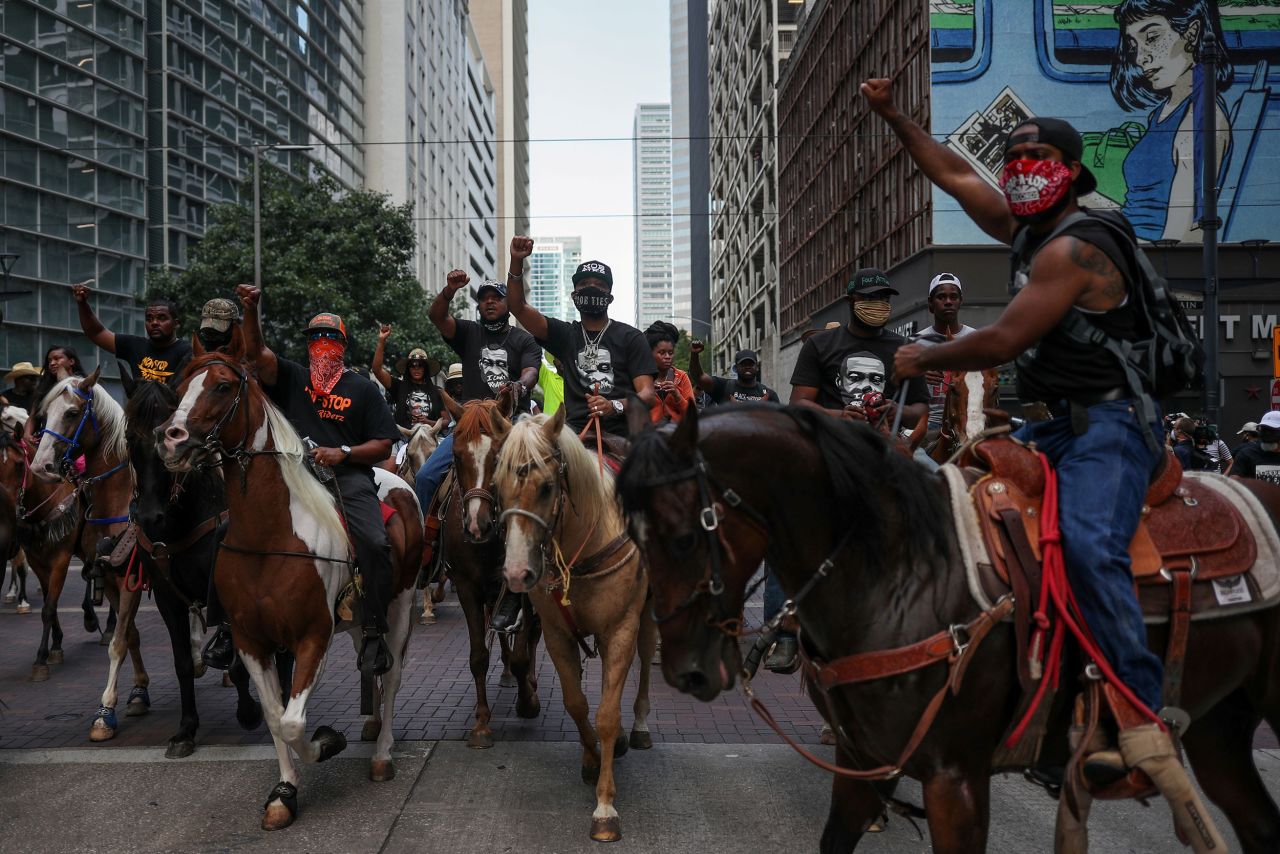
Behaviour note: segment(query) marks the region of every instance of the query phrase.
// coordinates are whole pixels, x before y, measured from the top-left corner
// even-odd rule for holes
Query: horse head
[[[496,401],[470,401],[462,408],[454,436],[454,473],[462,498],[462,534],[465,541],[476,543],[490,541],[496,532],[497,500],[493,493],[495,477],[500,450],[511,427],[510,417],[514,409],[514,399],[505,387]]]
[[[119,404],[97,385],[101,368],[100,364],[89,377],[68,377],[55,384],[40,403],[40,412],[46,420],[30,469],[34,476],[47,482],[57,481],[70,471],[78,457],[92,458],[101,453],[122,460],[125,456],[123,412]]]
[[[153,533],[162,530],[174,499],[177,480],[164,466],[156,448],[155,433],[157,428],[171,417],[178,405],[177,393],[165,382],[124,382],[129,396],[125,409],[128,453],[135,477],[136,491],[134,517],[145,528]],[[127,367],[122,366],[122,377],[127,376]]]
[[[234,336],[228,352],[217,351],[205,352],[196,341],[194,357],[187,367],[177,393],[179,401],[175,412],[155,429],[156,450],[170,471],[188,471],[215,460],[221,453],[244,448],[251,439],[250,432],[261,420],[261,413],[256,417],[251,413],[261,406],[257,399],[262,393],[249,367],[243,360],[243,346],[238,336]]]
[[[447,420],[441,417],[434,424],[425,422],[413,424],[410,428],[400,427],[398,428],[406,443],[401,473],[412,483],[414,474],[423,466],[438,446],[440,435],[447,426]]]

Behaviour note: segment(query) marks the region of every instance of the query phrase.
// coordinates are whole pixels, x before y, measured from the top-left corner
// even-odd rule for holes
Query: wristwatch
[[[624,403],[620,400],[613,400],[609,402],[611,403],[616,412],[620,414],[624,412]]]
[[[340,446],[339,450],[344,454],[343,462],[346,462],[350,458],[352,451],[351,447],[345,444]]]

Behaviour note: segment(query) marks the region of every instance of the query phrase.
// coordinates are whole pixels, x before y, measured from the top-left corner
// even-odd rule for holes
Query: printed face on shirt
[[[884,392],[886,371],[883,362],[875,355],[865,350],[846,357],[836,379],[836,384],[844,401],[848,403],[860,400],[866,392]]]
[[[585,348],[578,353],[577,363],[589,393],[598,382],[600,395],[606,395],[614,389],[614,373],[611,356],[608,350],[603,348],[596,350],[593,359],[591,352]]]
[[[406,406],[409,412],[411,420],[417,421],[417,420],[429,418],[432,408],[432,404],[430,396],[427,392],[419,391],[413,391],[408,394],[406,398]]]
[[[492,349],[482,347],[480,353],[480,367],[483,378],[490,389],[496,393],[502,384],[508,381],[509,375],[507,350],[500,348]]]

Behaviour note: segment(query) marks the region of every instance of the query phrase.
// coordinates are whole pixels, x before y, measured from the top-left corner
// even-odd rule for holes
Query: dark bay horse
[[[28,417],[26,411],[18,407],[6,406],[0,413],[0,590],[4,590],[3,603],[14,603],[18,614],[29,613],[30,607],[27,597],[27,563],[18,541],[17,530],[17,507],[18,495],[25,472],[25,459],[21,442],[22,431]],[[9,587],[4,586],[6,563],[13,565]]]
[[[475,722],[467,741],[468,747],[485,748],[494,746],[486,685],[491,652],[485,641],[489,618],[502,590],[503,543],[499,535],[493,485],[499,452],[511,426],[512,398],[505,390],[498,401],[470,401],[462,408],[454,436],[453,486],[446,501],[442,529],[443,555],[466,619],[470,649],[469,663],[476,690]],[[522,597],[525,611],[520,629],[512,636],[498,635],[503,666],[511,671],[518,693],[515,709],[520,718],[533,719],[541,713],[535,669],[537,647],[541,636],[540,622],[527,597]]]
[[[290,751],[307,764],[331,758],[346,747],[345,736],[324,725],[307,738],[307,704],[322,675],[340,607],[354,591],[349,540],[333,495],[306,469],[304,443],[282,413],[270,402],[245,362],[239,337],[234,335],[231,354],[204,353],[198,345],[179,389],[179,408],[157,432],[158,451],[170,471],[182,472],[205,466],[218,466],[226,479],[229,525],[214,567],[217,592],[228,615],[236,651],[251,675],[277,750],[279,781],[270,792],[262,821],[263,830],[287,827],[297,815],[299,774]],[[396,511],[387,525],[395,574],[386,641],[394,657],[392,669],[381,677],[362,736],[377,739],[369,776],[377,782],[392,779],[393,711],[412,626],[412,597],[422,551],[422,516],[414,492],[393,473],[374,468],[381,499]],[[275,658],[280,650],[291,654],[295,663],[288,694],[281,696],[283,679]],[[345,628],[358,643],[361,620],[356,613]]]
[[[732,687],[742,665],[733,625],[742,612],[744,587],[766,554],[789,598],[820,577],[797,612],[807,646],[827,662],[854,653],[896,649],[973,620],[979,612],[971,597],[942,480],[894,451],[870,430],[803,409],[759,406],[700,418],[691,412],[672,433],[648,432],[637,437],[619,481],[619,491],[648,564],[663,643],[663,675],[671,685],[706,702]],[[1253,763],[1252,738],[1261,720],[1280,727],[1280,610],[1273,608],[1191,624],[1182,701],[1194,722],[1182,739],[1201,787],[1228,817],[1246,852],[1280,851],[1280,815]],[[997,624],[969,661],[958,695],[946,697],[932,726],[902,770],[922,782],[934,852],[981,852],[987,847],[992,759],[1020,698],[1012,624]],[[934,667],[842,687],[815,704],[839,734],[836,763],[844,768],[872,768],[897,762],[930,700],[947,681],[947,667]],[[850,852],[881,811],[881,799],[867,782],[835,776],[830,811],[820,845],[823,852]],[[1280,514],[1280,488],[1249,484],[1274,521]],[[1058,726],[1045,738],[1046,755],[1066,761],[1066,734]],[[1149,627],[1149,644],[1162,654],[1167,640],[1165,626]],[[833,564],[824,578],[816,572],[829,558]]]
[[[133,383],[123,371],[128,399],[126,408],[128,452],[137,487],[133,516],[139,532],[137,558],[152,586],[155,602],[168,630],[182,708],[179,729],[169,740],[166,757],[179,759],[193,753],[199,720],[196,704],[194,680],[206,670],[200,658],[200,635],[201,605],[206,601],[216,553],[215,530],[226,507],[223,478],[219,471],[200,470],[175,476],[166,469],[155,450],[155,430],[177,410],[177,394],[164,382]],[[243,729],[252,730],[263,722],[261,707],[248,693],[249,675],[238,657],[228,672],[238,694],[236,717]]]

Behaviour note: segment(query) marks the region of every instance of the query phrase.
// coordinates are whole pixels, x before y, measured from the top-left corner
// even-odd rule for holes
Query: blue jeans
[[[436,491],[446,475],[452,463],[452,449],[455,437],[451,434],[442,440],[432,454],[415,475],[415,489],[423,514],[427,514]]]
[[[1146,626],[1134,591],[1128,548],[1138,525],[1149,480],[1161,456],[1150,448],[1135,404],[1121,399],[1089,407],[1089,427],[1082,436],[1073,435],[1069,417],[1056,417],[1048,421],[1028,423],[1014,434],[1020,440],[1034,442],[1057,470],[1059,496],[1059,523],[1069,580],[1085,621],[1111,667],[1143,703],[1156,712],[1160,707],[1163,661],[1148,649]],[[1157,437],[1162,435],[1160,423],[1150,425]]]
[[[765,573],[763,611],[763,617],[766,622],[778,614],[782,609],[787,597],[776,575],[766,562],[762,566]],[[782,628],[779,633],[779,637],[784,636],[794,637],[794,632]]]

